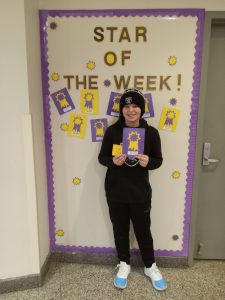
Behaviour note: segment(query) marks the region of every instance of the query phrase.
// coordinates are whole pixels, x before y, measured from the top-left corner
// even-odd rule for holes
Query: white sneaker
[[[153,287],[157,290],[162,291],[166,289],[167,287],[167,283],[165,279],[163,279],[162,275],[155,263],[153,263],[152,266],[153,267],[147,268],[145,266],[144,271],[144,272],[146,276],[150,277],[150,278],[152,282]]]
[[[131,269],[130,265],[126,264],[126,262],[120,261],[120,265],[119,263],[117,266],[119,269],[117,274],[114,278],[114,283],[115,287],[122,289],[124,289],[127,285],[127,278],[131,270]]]

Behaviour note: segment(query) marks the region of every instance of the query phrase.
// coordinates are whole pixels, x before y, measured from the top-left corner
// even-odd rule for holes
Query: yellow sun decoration
[[[67,131],[69,126],[67,123],[63,123],[60,125],[60,129],[63,131]]]
[[[62,229],[58,229],[56,232],[57,235],[59,236],[63,236],[64,235],[64,231]]]
[[[170,56],[168,60],[170,66],[171,65],[175,65],[177,62],[177,58],[174,56]]]
[[[52,73],[51,77],[53,81],[58,81],[60,79],[60,75],[59,74],[54,72],[55,73]]]
[[[88,69],[91,70],[95,69],[95,65],[96,66],[94,61],[88,61],[87,66]]]
[[[176,179],[180,178],[181,174],[179,171],[174,171],[172,174],[172,178],[175,179]]]
[[[77,177],[76,176],[73,180],[73,184],[75,185],[79,185],[81,183],[81,179]]]

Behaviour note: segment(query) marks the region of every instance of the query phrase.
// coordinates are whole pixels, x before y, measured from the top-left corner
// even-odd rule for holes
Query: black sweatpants
[[[130,264],[130,245],[129,240],[130,224],[130,220],[132,221],[135,234],[139,247],[145,267],[151,267],[155,260],[153,246],[153,241],[150,228],[150,207],[151,207],[149,202],[139,203],[123,203],[112,201],[106,201],[108,202],[110,218],[113,226],[114,238],[119,260]]]

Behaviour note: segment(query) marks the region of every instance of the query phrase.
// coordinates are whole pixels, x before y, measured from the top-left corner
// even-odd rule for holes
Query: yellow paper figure
[[[177,128],[178,121],[180,114],[180,110],[178,109],[167,107],[163,107],[163,108],[159,124],[158,128],[162,130],[166,130],[170,131],[175,132]]]
[[[120,108],[120,100],[121,96],[117,95],[116,94],[112,100],[113,104],[112,109],[114,112],[118,112],[119,114]]]
[[[148,101],[147,97],[144,97],[145,103],[145,113],[149,113],[148,105]]]
[[[59,92],[55,97],[57,102],[59,102],[60,108],[64,108],[69,106],[69,102],[67,101],[66,96],[63,92]]]
[[[129,140],[128,150],[129,148],[129,150],[138,151],[138,145],[139,141],[141,138],[140,139],[140,134],[137,132],[134,131],[130,132],[127,139]]]
[[[70,116],[70,118],[68,132],[67,132],[69,136],[77,137],[80,138],[84,138],[87,122],[87,116],[79,114],[71,113]]]
[[[84,114],[98,114],[98,100],[99,96],[98,91],[97,89],[93,90],[82,90],[81,93],[80,106],[81,104],[81,112]]]
[[[96,132],[96,136],[102,136],[103,138],[104,134],[104,129],[105,125],[104,122],[100,121],[96,121],[94,124],[94,127]]]

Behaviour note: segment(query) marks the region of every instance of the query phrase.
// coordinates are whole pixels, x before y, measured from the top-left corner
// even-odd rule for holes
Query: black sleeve
[[[106,131],[104,135],[101,147],[100,152],[98,156],[99,163],[107,167],[115,167],[115,165],[113,162],[112,150],[113,144],[113,134],[111,128],[109,127]]]
[[[149,162],[147,166],[145,167],[149,170],[153,170],[159,168],[161,165],[163,160],[162,155],[161,146],[161,142],[159,133],[157,129],[155,129],[154,132],[152,143],[151,150],[149,154]]]

